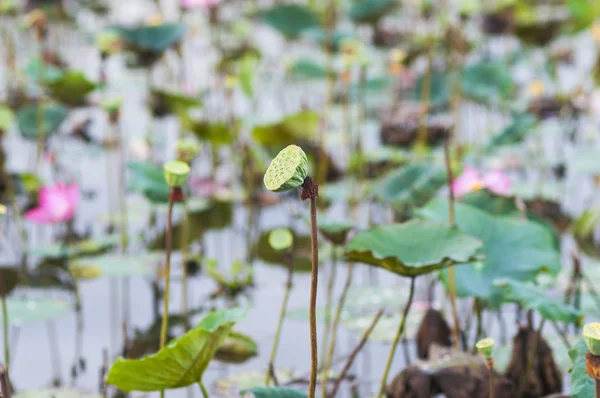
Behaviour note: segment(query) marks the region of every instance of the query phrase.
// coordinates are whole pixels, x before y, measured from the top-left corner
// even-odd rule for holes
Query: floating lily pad
[[[266,376],[266,372],[254,371],[250,371],[246,372],[236,373],[229,374],[226,378],[217,380],[215,383],[214,388],[215,395],[223,397],[231,397],[239,394],[240,391],[255,387],[260,387],[264,386]],[[276,369],[275,372],[277,379],[281,384],[285,384],[294,377],[294,373],[288,369]]]
[[[579,326],[583,320],[583,315],[580,311],[573,307],[552,299],[548,297],[544,290],[530,283],[525,283],[509,279],[502,279],[494,281],[494,286],[502,288],[502,300],[505,302],[513,302],[517,303],[523,308],[537,311],[543,318],[554,322],[571,323]]]
[[[93,239],[86,239],[70,245],[65,245],[62,243],[56,243],[43,246],[37,246],[26,250],[28,254],[45,258],[46,259],[57,259],[67,257],[78,257],[76,256],[95,254],[120,244],[120,234],[111,234]]]
[[[258,347],[255,341],[247,335],[238,332],[232,331],[219,347],[215,355],[216,360],[227,363],[242,363],[255,356],[258,354]]]
[[[497,103],[508,98],[514,90],[515,86],[510,72],[504,63],[496,61],[483,61],[464,69],[462,76],[462,89],[465,96],[479,102],[490,103]]]
[[[261,144],[268,146],[275,146],[282,147],[313,139],[316,135],[318,129],[319,119],[318,113],[311,111],[304,111],[299,113],[285,117],[281,121],[271,124],[255,126],[252,132],[253,138]]]
[[[530,134],[535,131],[536,119],[533,115],[526,113],[520,113],[513,116],[512,122],[498,134],[491,139],[487,147],[488,150],[503,146],[513,145],[521,142]]]
[[[130,255],[110,254],[100,256],[86,257],[82,257],[73,262],[73,267],[88,268],[98,270],[99,272],[98,276],[119,277],[123,277],[149,275],[155,274],[161,261],[162,261],[165,255],[161,252],[151,252],[149,253],[138,253]]]
[[[307,7],[295,4],[287,4],[283,5],[278,5],[263,11],[260,14],[261,21],[266,24],[277,30],[287,38],[292,39],[296,38],[308,29],[319,27],[320,23],[318,17]]]
[[[50,388],[46,389],[34,390],[23,391],[19,392],[14,395],[15,398],[101,398],[103,394],[92,393],[72,388],[65,387],[63,388]]]
[[[73,309],[73,305],[68,302],[62,300],[49,298],[48,297],[40,298],[9,297],[6,299],[8,314],[9,324],[16,326],[20,326],[42,322],[55,319],[63,315],[67,312]],[[0,313],[0,319],[2,318]]]
[[[83,73],[78,71],[72,71],[65,73],[54,79],[50,80],[47,84],[51,96],[55,99],[66,104],[74,106],[83,105],[88,94],[97,88],[98,85],[87,79]]]
[[[149,201],[156,203],[167,203],[169,198],[169,186],[165,179],[163,169],[162,167],[151,162],[143,161],[138,162],[132,162],[127,165],[128,169],[131,171],[130,188],[135,191],[142,193]]]
[[[573,365],[571,372],[571,394],[573,398],[586,398],[593,397],[595,393],[595,381],[586,373],[586,359],[587,347],[582,337],[573,349],[569,350],[569,355],[572,361]]]
[[[307,398],[307,393],[303,391],[282,387],[254,387],[247,390],[241,391],[240,395],[245,398]]]
[[[229,334],[234,324],[245,316],[246,311],[238,308],[213,312],[205,317],[198,325],[180,337],[172,341],[165,347],[155,354],[139,359],[130,359],[118,358],[110,367],[107,378],[107,383],[115,386],[123,391],[158,391],[188,386],[201,381],[203,374],[218,348]]]
[[[127,44],[135,49],[157,53],[161,53],[181,40],[186,32],[187,28],[184,24],[169,23],[160,25],[150,26],[144,26],[132,28],[118,27],[112,27],[111,30],[115,31]]]
[[[393,0],[355,0],[351,6],[348,13],[350,18],[355,22],[361,23],[376,24],[378,20],[390,12],[397,4],[397,2]]]
[[[525,282],[534,281],[537,275],[545,272],[555,276],[561,269],[559,250],[555,247],[553,236],[546,228],[535,222],[508,217],[494,216],[467,204],[455,203],[455,220],[460,229],[483,241],[482,253],[485,259],[456,267],[456,292],[460,297],[473,296],[489,301],[497,300],[499,292],[494,285],[495,279],[508,278]],[[448,201],[436,199],[417,212],[422,216],[432,220],[446,220],[448,216]],[[447,272],[443,271],[442,279],[447,285]]]
[[[38,130],[45,138],[56,132],[59,127],[68,115],[68,110],[62,106],[57,104],[50,104],[44,105],[39,109],[37,104],[31,104],[20,109],[17,114],[17,122],[19,130],[24,138],[31,140],[35,140],[38,135]]]
[[[402,224],[379,225],[358,234],[346,245],[346,257],[347,261],[361,262],[386,269],[399,275],[407,277],[414,277],[432,272],[454,264],[468,263],[476,258],[476,252],[482,245],[481,241],[460,231],[456,226],[450,226],[443,223],[418,220],[413,220]]]

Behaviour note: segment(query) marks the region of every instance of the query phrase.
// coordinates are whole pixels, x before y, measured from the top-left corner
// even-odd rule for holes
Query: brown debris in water
[[[424,316],[419,327],[416,339],[418,357],[421,359],[428,359],[430,348],[434,343],[440,346],[449,347],[451,346],[451,329],[440,312],[434,309],[429,309]]]

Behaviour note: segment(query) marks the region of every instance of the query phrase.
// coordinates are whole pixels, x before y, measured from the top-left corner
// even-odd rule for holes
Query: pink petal
[[[497,194],[505,196],[509,195],[510,191],[511,182],[509,178],[500,170],[494,170],[484,175],[483,182],[484,186],[489,190]]]
[[[39,207],[34,209],[30,210],[25,213],[25,218],[32,222],[41,223],[52,223],[56,222],[54,219],[52,214],[48,212],[46,208]]]
[[[31,210],[26,213],[26,218],[32,221],[42,223],[52,223],[63,222],[71,220],[74,216],[77,205],[79,201],[79,190],[78,185],[74,183],[69,185],[59,183],[53,186],[45,186],[40,189],[39,196],[39,206],[35,209]]]
[[[453,192],[456,197],[460,197],[472,191],[480,188],[483,183],[482,178],[479,172],[474,168],[472,166],[466,165],[462,174],[457,178],[453,182],[451,187]]]

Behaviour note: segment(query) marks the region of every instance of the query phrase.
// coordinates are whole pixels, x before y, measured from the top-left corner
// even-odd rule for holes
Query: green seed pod
[[[476,343],[476,347],[479,353],[482,355],[487,359],[491,359],[493,356],[493,350],[495,342],[494,339],[490,338],[485,338],[480,340]]]
[[[267,189],[274,192],[284,192],[302,186],[307,176],[308,170],[308,162],[305,152],[298,146],[294,145],[290,145],[279,152],[279,153],[271,162],[264,176],[264,183]]]
[[[268,241],[270,246],[275,250],[279,251],[283,251],[287,250],[292,247],[293,241],[293,236],[289,229],[285,228],[278,228],[273,230],[269,234]]]
[[[166,181],[170,187],[179,187],[183,185],[186,181],[190,171],[189,165],[183,162],[179,161],[170,161],[165,163],[163,168]]]
[[[586,323],[583,328],[583,337],[589,352],[595,356],[600,356],[600,322]]]
[[[121,106],[123,102],[123,97],[119,96],[115,96],[113,97],[109,97],[101,101],[101,105],[104,110],[108,112],[113,112],[118,111]]]
[[[178,142],[176,146],[177,155],[178,159],[189,164],[198,154],[200,151],[200,145],[194,140],[189,139],[185,139]]]

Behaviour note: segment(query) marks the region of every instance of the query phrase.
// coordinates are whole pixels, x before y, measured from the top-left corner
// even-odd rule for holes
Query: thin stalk
[[[537,349],[541,338],[542,329],[546,320],[542,318],[540,324],[536,333],[529,353],[525,371],[522,375],[519,384],[517,398],[521,398],[523,395],[526,387],[527,381],[532,370],[535,357],[537,353]]]
[[[352,282],[353,268],[354,270],[354,263],[348,264],[347,276],[343,290],[338,302],[331,331],[330,346],[329,344],[326,360],[322,370],[324,375],[327,375],[332,364],[335,347],[337,339],[337,334],[339,323],[341,319],[341,315],[343,311],[343,308],[347,294]]]
[[[4,360],[7,374],[9,372],[10,364],[10,359],[9,336],[9,332],[8,315],[6,299],[6,296],[3,295],[1,299],[2,303],[3,328]]]
[[[2,393],[2,397],[5,398],[11,398],[11,391],[9,379],[7,370],[4,366],[0,364],[0,388]]]
[[[415,282],[416,278],[412,276],[411,280],[409,297],[405,307],[403,313],[402,319],[396,335],[392,344],[389,354],[381,383],[380,389],[378,397],[381,398],[385,395],[385,391],[387,383],[387,380],[397,345],[401,337],[404,332],[405,325],[408,314],[411,307],[414,295],[415,287]]]
[[[311,371],[309,387],[309,398],[315,398],[315,393],[317,380],[318,366],[318,357],[316,315],[316,308],[318,281],[318,247],[317,224],[317,210],[316,195],[311,195],[310,200],[310,217],[312,260],[311,282],[310,303],[310,329],[311,351]]]
[[[284,321],[288,303],[292,287],[293,275],[293,255],[288,257],[288,272],[287,279],[284,296],[282,304],[280,311],[278,323],[270,355],[268,368],[265,381],[265,385],[269,386],[272,372],[274,374],[274,362],[276,355],[280,339],[283,322]]]
[[[189,210],[186,200],[184,198],[183,204],[184,210],[184,214],[182,222],[181,235],[181,244],[180,249],[182,257],[182,270],[183,274],[182,285],[182,297],[181,310],[184,322],[184,326],[187,331],[190,327],[188,313],[188,280],[187,263],[189,255],[188,247],[188,243],[190,231]]]
[[[489,398],[494,398],[495,393],[494,382],[494,362],[493,358],[489,358],[488,360],[487,358],[487,366],[489,373]]]
[[[203,398],[209,398],[209,395],[207,390],[202,381],[199,381],[198,384],[202,392]]]
[[[336,249],[336,245],[332,245],[332,257],[331,268],[328,282],[325,309],[325,328],[323,334],[323,339],[321,355],[321,364],[326,363],[326,355],[328,351],[328,346],[331,323],[331,306],[333,293],[333,289],[336,276],[337,260]],[[323,371],[322,380],[322,397],[326,397],[327,395],[328,374]]]
[[[595,398],[600,398],[600,380],[598,379],[594,379],[595,381]]]
[[[385,311],[381,308],[377,313],[371,324],[362,336],[361,340],[354,350],[351,353],[340,375],[337,379],[332,390],[331,394],[327,395],[328,394],[323,395],[324,398],[330,398],[335,397],[340,386],[342,381],[344,380],[347,374],[350,369],[353,362],[360,351],[366,343],[370,334],[371,334],[379,320]]]
[[[160,350],[165,346],[168,328],[169,306],[170,278],[170,261],[172,245],[172,215],[174,200],[174,188],[171,188],[169,198],[167,218],[167,223],[165,256],[165,285],[163,303],[163,316],[161,325],[160,344]],[[164,390],[162,390],[160,394],[161,398],[164,398]]]
[[[427,65],[427,69],[422,79],[421,96],[421,104],[423,108],[420,116],[419,127],[416,144],[417,148],[422,152],[427,146],[427,119],[429,110],[432,78],[433,50],[432,42],[428,44]]]
[[[453,331],[454,341],[454,349],[459,350],[459,346],[460,326],[456,302],[456,293],[455,274],[454,263],[448,269],[449,292],[454,323]],[[452,187],[453,179],[453,173],[451,165],[450,150],[449,146],[451,141],[447,140],[444,146],[445,163],[449,190],[449,212],[448,216],[450,225],[455,225],[455,199]]]
[[[79,283],[76,279],[74,283],[75,289],[75,304],[76,326],[75,355],[73,367],[76,369],[82,356],[83,332],[84,325],[82,307],[80,290]],[[75,383],[75,376],[72,380],[72,387]]]

